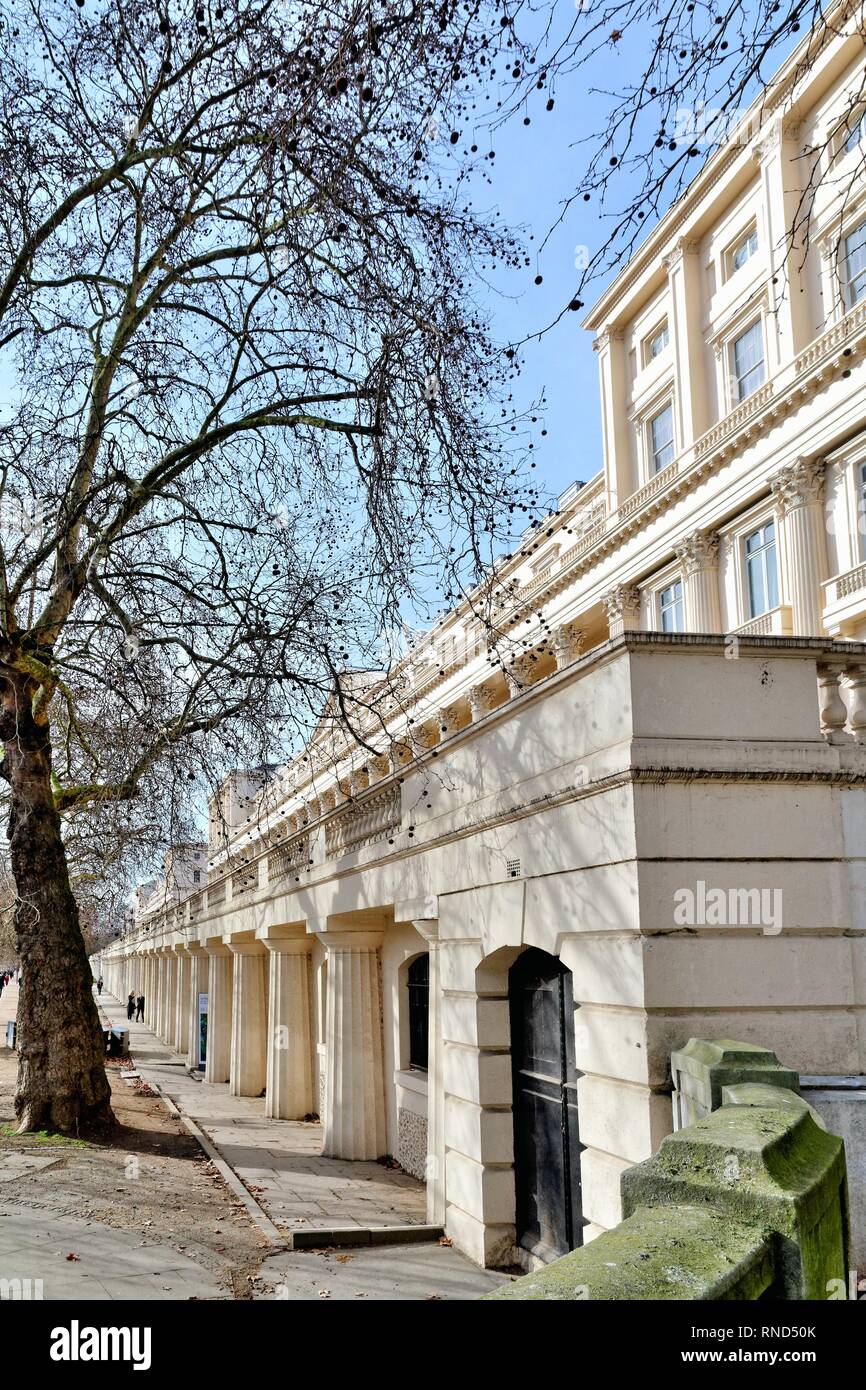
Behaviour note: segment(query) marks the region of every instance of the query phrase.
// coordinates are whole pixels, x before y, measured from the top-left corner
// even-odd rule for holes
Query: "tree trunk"
[[[18,1082],[15,1103],[20,1132],[38,1130],[71,1133],[112,1122],[110,1091],[104,1064],[105,1046],[92,988],[92,975],[79,924],[77,907],[70,885],[60,823],[51,788],[51,752],[48,726],[37,724],[30,712],[29,690],[19,687],[14,695],[16,734],[5,741],[4,775],[9,782],[11,801],[8,832],[11,865],[17,891],[15,923],[22,978],[17,1014]]]

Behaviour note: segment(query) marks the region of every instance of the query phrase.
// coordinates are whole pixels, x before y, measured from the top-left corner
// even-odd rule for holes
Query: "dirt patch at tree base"
[[[136,1088],[122,1079],[122,1067],[109,1059],[107,1066],[117,1127],[97,1138],[77,1139],[45,1134],[15,1135],[14,1094],[18,1054],[0,1047],[0,1170],[13,1164],[14,1177],[0,1181],[0,1212],[43,1212],[72,1217],[129,1234],[130,1246],[153,1243],[167,1244],[203,1266],[224,1289],[227,1299],[250,1299],[251,1282],[271,1248],[198,1145],[147,1086]],[[44,1160],[28,1171],[26,1158]]]

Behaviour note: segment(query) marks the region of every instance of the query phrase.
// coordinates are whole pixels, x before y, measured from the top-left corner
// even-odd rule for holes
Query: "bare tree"
[[[21,1128],[73,1129],[110,1118],[102,1046],[63,833],[76,864],[105,872],[99,837],[185,815],[194,784],[291,741],[352,663],[362,663],[407,605],[458,593],[481,574],[510,523],[535,505],[516,463],[532,423],[512,415],[507,392],[517,366],[494,348],[469,294],[476,258],[519,257],[519,248],[472,213],[455,152],[459,124],[498,47],[514,42],[495,9],[445,0],[426,9],[394,0],[286,4],[284,0],[224,0],[219,6],[113,0],[94,8],[48,0],[9,0],[0,76],[0,365],[11,386],[0,442],[0,720],[18,946],[23,967],[17,1112]]]

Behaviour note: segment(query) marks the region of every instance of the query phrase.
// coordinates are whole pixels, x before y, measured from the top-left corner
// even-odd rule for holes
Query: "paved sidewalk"
[[[228,1084],[208,1084],[189,1075],[185,1060],[173,1052],[143,1024],[130,1023],[130,1050],[142,1080],[155,1083],[183,1114],[192,1118],[282,1232],[349,1231],[426,1223],[426,1195],[424,1185],[408,1175],[374,1162],[345,1161],[321,1157],[321,1124],[269,1119],[264,1115],[264,1098],[230,1097]],[[98,1001],[110,1022],[127,1024],[125,1005],[104,992]]]

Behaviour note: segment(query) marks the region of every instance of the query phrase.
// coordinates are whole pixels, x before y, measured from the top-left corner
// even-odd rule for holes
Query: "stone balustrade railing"
[[[840,659],[818,663],[818,684],[821,730],[825,739],[832,744],[861,743],[866,742],[866,664],[861,660]]]
[[[858,593],[866,588],[866,562],[826,581],[824,585],[825,606]]]
[[[542,1300],[822,1300],[847,1297],[848,1229],[845,1148],[840,1137],[828,1133],[812,1108],[785,1081],[789,1073],[762,1060],[773,1055],[734,1042],[706,1043],[692,1039],[688,1061],[692,1083],[703,1062],[708,1114],[664,1138],[657,1155],[624,1171],[621,1181],[623,1222],[585,1246],[486,1296],[490,1299]],[[727,1059],[733,1080],[714,1091],[712,1071]],[[760,1056],[751,1081],[755,1053]]]
[[[790,636],[793,632],[793,617],[790,605],[778,605],[778,606],[746,622],[733,630],[733,635],[756,636]]]
[[[295,836],[286,843],[273,850],[268,857],[268,884],[275,884],[289,877],[300,867],[308,862],[310,845],[309,835],[304,833]]]
[[[400,829],[401,811],[399,786],[394,785],[351,805],[344,811],[327,822],[325,829],[325,848],[327,856],[335,856],[386,839]]]

